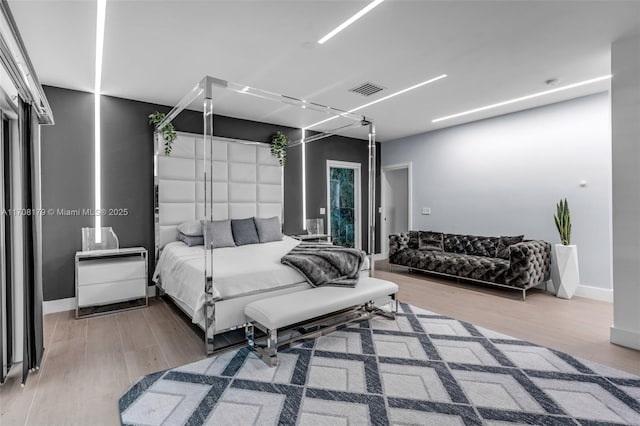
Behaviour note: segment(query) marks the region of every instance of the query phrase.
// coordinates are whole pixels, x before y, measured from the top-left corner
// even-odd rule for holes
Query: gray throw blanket
[[[301,243],[281,259],[282,263],[292,267],[301,273],[313,287],[324,286],[355,287],[358,281],[360,271],[365,259],[365,254],[362,250],[324,244],[317,244]]]

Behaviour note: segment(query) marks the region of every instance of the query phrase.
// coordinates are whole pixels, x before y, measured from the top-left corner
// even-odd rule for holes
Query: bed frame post
[[[369,193],[368,204],[368,229],[369,241],[368,248],[370,264],[370,276],[373,277],[375,270],[374,258],[375,250],[376,213],[376,166],[377,160],[376,156],[375,125],[373,122],[369,122],[369,142],[368,146],[369,156],[369,182],[368,189]]]
[[[213,180],[214,172],[213,149],[213,138],[214,134],[213,123],[213,119],[212,82],[206,77],[204,90],[205,94],[203,109],[203,159],[204,181],[204,216],[205,220],[213,221],[214,217],[213,210]],[[205,247],[204,253],[205,259],[204,277],[205,297],[205,344],[207,357],[214,353],[215,318],[215,302],[213,296],[214,263],[213,248]],[[211,270],[209,274],[207,270],[207,256],[210,257]],[[196,217],[200,214],[196,211]],[[209,281],[208,275],[212,276]],[[207,182],[209,178],[212,182]],[[209,164],[207,169],[207,160]]]

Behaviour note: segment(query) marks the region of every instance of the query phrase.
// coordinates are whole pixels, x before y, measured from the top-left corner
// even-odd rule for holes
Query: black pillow
[[[231,226],[234,240],[236,245],[238,246],[250,244],[256,244],[260,242],[254,220],[253,218],[248,218],[242,219],[231,220]]]
[[[515,244],[522,242],[524,239],[524,235],[520,235],[518,236],[501,236],[498,243],[497,248],[497,253],[496,257],[509,260],[509,246]]]
[[[426,231],[428,232],[419,231],[419,250],[432,250],[443,251],[443,233]]]

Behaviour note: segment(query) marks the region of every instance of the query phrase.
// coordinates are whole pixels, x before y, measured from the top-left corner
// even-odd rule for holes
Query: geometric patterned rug
[[[143,377],[118,401],[122,424],[167,425],[277,425],[483,425],[529,424],[548,425],[608,425],[625,424],[640,425],[640,378],[620,371],[402,303],[396,320],[377,318],[352,325],[316,339],[308,339],[278,351],[279,365],[272,369],[246,349],[236,350],[180,367]]]

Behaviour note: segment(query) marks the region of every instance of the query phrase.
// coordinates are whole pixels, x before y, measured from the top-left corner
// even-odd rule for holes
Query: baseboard
[[[583,285],[578,285],[575,294],[577,296],[597,300],[613,303],[613,289],[606,289],[595,287]]]
[[[76,298],[74,297],[69,298],[47,301],[43,301],[43,315],[60,312],[68,311],[76,309]]]
[[[59,300],[45,301],[43,303],[43,315],[60,312],[68,311],[76,309],[76,297],[70,297],[72,298],[58,299]],[[157,293],[155,285],[147,287],[147,297],[155,297]]]
[[[612,326],[610,329],[610,341],[615,344],[638,350],[640,350],[640,332],[622,329]]]

